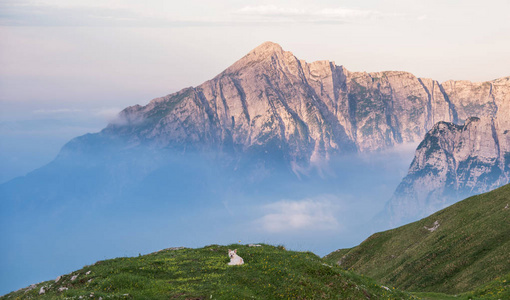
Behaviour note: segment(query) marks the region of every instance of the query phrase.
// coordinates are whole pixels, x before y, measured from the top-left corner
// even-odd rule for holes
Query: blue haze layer
[[[102,259],[143,254],[174,246],[198,247],[210,244],[217,244],[261,242],[284,245],[291,249],[312,251],[319,255],[324,255],[340,247],[354,246],[369,234],[382,228],[373,228],[370,221],[382,208],[407,170],[414,148],[367,155],[349,155],[332,159],[327,168],[298,177],[276,156],[261,155],[233,159],[227,155],[215,153],[186,153],[142,147],[127,147],[124,141],[102,138],[97,134],[89,134],[73,140],[64,147],[54,161],[24,176],[16,178],[0,185],[1,208],[0,213],[0,295],[37,282],[51,279]]]

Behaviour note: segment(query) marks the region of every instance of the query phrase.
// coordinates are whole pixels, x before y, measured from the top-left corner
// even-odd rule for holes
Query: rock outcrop
[[[484,117],[480,118],[472,117],[463,125],[458,125],[446,122],[438,122],[427,134],[418,147],[413,161],[406,176],[396,190],[387,207],[388,211],[392,218],[392,225],[396,225],[425,216],[437,210],[445,207],[465,197],[489,191],[510,182],[510,127],[508,127],[509,114],[498,114],[497,118]]]
[[[274,43],[266,42],[253,50],[213,79],[198,86],[184,89],[176,93],[155,99],[145,106],[135,105],[122,111],[119,118],[102,131],[102,135],[128,138],[131,145],[148,144],[160,148],[172,148],[184,151],[195,150],[217,150],[230,153],[272,153],[282,158],[293,166],[307,167],[329,159],[333,155],[358,151],[362,152],[375,151],[403,143],[420,141],[426,133],[438,121],[462,123],[470,116],[484,116],[495,117],[504,108],[508,114],[510,82],[508,78],[482,83],[473,83],[465,81],[451,81],[441,84],[435,80],[418,78],[408,72],[351,72],[329,61],[304,62]]]

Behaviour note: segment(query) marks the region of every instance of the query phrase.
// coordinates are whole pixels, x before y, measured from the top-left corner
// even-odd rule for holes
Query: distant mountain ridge
[[[418,78],[408,72],[351,72],[329,61],[319,61],[308,63],[295,57],[291,52],[285,51],[277,44],[266,41],[214,78],[196,87],[187,88],[173,94],[153,100],[145,106],[136,105],[127,108],[120,113],[120,118],[102,131],[104,135],[125,137],[133,144],[146,143],[159,148],[217,150],[233,153],[275,153],[297,169],[297,165],[305,166],[327,160],[334,155],[358,151],[363,152],[380,150],[402,143],[419,141],[434,124],[440,121],[462,123],[472,116],[494,116],[510,113],[508,108],[510,85],[510,77],[479,83],[464,81],[448,81],[442,84],[434,80]]]
[[[510,182],[510,131],[506,125],[510,116],[495,118],[486,117],[480,118],[472,117],[463,125],[458,125],[446,122],[439,122],[430,130],[418,147],[414,158],[407,175],[397,188],[387,207],[387,213],[391,216],[393,224],[402,224],[422,217],[455,202],[461,198],[489,191]]]

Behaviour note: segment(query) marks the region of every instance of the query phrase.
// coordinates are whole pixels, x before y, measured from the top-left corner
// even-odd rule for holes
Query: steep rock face
[[[351,72],[328,61],[304,62],[274,43],[266,42],[253,50],[216,77],[196,87],[187,88],[173,94],[153,100],[145,106],[132,106],[121,112],[119,120],[110,124],[101,134],[126,138],[135,145],[140,143],[149,144],[161,148],[218,150],[230,153],[274,153],[292,164],[307,165],[326,160],[337,153],[375,151],[402,143],[419,141],[437,121],[462,122],[469,116],[497,116],[499,107],[506,105],[508,110],[508,78],[480,84],[450,81],[445,87],[432,79],[420,79],[407,72]],[[469,95],[469,91],[479,89],[472,99]]]
[[[510,182],[510,131],[506,126],[510,115],[501,115],[496,118],[485,117],[481,118],[472,117],[463,125],[457,125],[446,122],[438,122],[427,134],[416,150],[415,157],[406,176],[396,190],[394,195],[387,205],[394,225],[427,215],[460,199],[468,196],[488,191]]]

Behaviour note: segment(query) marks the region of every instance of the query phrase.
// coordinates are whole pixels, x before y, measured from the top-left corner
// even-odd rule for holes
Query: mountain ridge
[[[420,141],[427,131],[438,121],[464,122],[468,117],[485,115],[496,116],[499,108],[509,97],[507,92],[498,93],[500,89],[510,90],[510,77],[497,79],[490,82],[474,83],[467,81],[447,81],[442,84],[432,79],[418,78],[408,72],[394,71],[368,73],[364,72],[351,72],[326,60],[309,63],[299,59],[276,43],[266,42],[251,51],[212,79],[194,87],[186,88],[176,93],[154,99],[145,106],[131,106],[122,111],[119,120],[108,125],[104,133],[123,135],[130,130],[132,143],[144,140],[158,147],[176,147],[180,149],[199,144],[208,148],[240,152],[254,150],[264,152],[279,152],[289,163],[307,166],[329,159],[334,155],[344,153],[377,151],[402,143]],[[148,127],[139,126],[143,121]]]
[[[406,175],[387,204],[386,213],[391,216],[393,225],[400,224],[423,217],[458,200],[472,195],[489,191],[510,182],[510,131],[496,118],[478,117],[470,117],[464,125],[458,125],[447,122],[438,122],[427,134],[416,150],[415,156]]]

